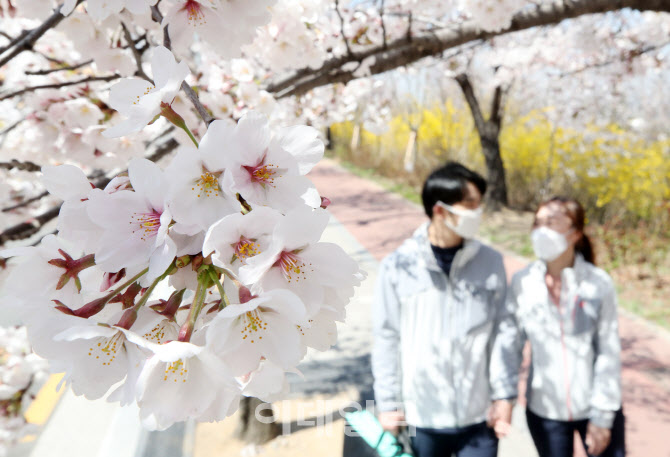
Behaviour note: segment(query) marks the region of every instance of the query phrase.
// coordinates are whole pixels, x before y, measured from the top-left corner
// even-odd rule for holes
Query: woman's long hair
[[[538,210],[545,205],[552,203],[559,203],[564,209],[566,214],[571,220],[574,228],[581,233],[581,237],[575,245],[575,251],[581,254],[586,261],[595,265],[596,259],[592,243],[589,237],[584,233],[585,223],[585,211],[582,205],[576,199],[563,196],[556,196],[544,201],[538,206]]]

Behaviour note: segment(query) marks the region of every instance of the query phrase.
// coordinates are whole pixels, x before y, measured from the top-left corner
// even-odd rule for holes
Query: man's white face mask
[[[482,217],[482,208],[480,207],[475,210],[471,210],[455,208],[442,202],[438,202],[439,205],[454,215],[458,216],[458,221],[455,225],[445,218],[445,225],[454,232],[463,238],[468,239],[473,238],[478,232]]]
[[[531,232],[531,239],[534,252],[539,259],[549,262],[554,260],[566,251],[568,247],[568,242],[565,235],[547,227],[538,227]]]

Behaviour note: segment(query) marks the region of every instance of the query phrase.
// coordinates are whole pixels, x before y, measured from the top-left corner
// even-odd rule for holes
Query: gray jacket
[[[493,382],[493,397],[498,398],[517,397],[517,382],[523,347],[526,340],[531,342],[532,356],[527,391],[527,407],[536,414],[549,419],[568,421],[588,418],[595,425],[611,429],[615,412],[621,407],[620,344],[618,333],[615,288],[608,274],[577,255],[574,266],[563,270],[561,300],[559,307],[551,301],[545,284],[546,264],[540,261],[534,262],[515,275],[509,288],[505,314],[500,322],[492,356],[491,371]]]
[[[504,306],[506,280],[502,257],[498,252],[474,240],[467,240],[454,259],[449,277],[437,265],[428,240],[426,223],[415,231],[414,235],[398,249],[382,261],[376,285],[373,313],[374,343],[372,358],[375,396],[379,412],[402,408],[408,423],[415,426],[430,428],[460,427],[484,421],[491,400],[489,382],[489,359],[496,317]]]

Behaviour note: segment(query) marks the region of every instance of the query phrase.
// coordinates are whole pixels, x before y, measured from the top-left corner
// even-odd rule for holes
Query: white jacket
[[[512,398],[517,396],[517,382],[523,347],[526,340],[531,342],[532,356],[527,391],[528,408],[541,417],[562,421],[588,419],[597,426],[611,428],[615,413],[621,406],[620,354],[615,289],[611,279],[607,273],[587,262],[578,253],[574,266],[563,270],[560,307],[552,302],[545,283],[546,263],[539,261],[534,262],[515,275],[509,288],[505,316],[501,319],[492,355],[491,374],[493,381],[493,397],[498,398]]]
[[[397,250],[382,261],[377,281],[373,311],[374,344],[372,358],[375,397],[378,411],[403,408],[409,425],[427,428],[461,427],[484,421],[491,401],[489,383],[489,359],[496,316],[504,307],[506,280],[502,257],[498,252],[476,241],[468,240],[457,254],[448,277],[437,264],[427,237],[428,224],[424,224]]]

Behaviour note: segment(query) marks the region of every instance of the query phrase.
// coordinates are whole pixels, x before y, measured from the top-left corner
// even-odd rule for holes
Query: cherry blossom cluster
[[[356,263],[338,245],[319,241],[329,219],[317,190],[306,175],[324,154],[317,130],[303,125],[272,131],[264,115],[250,111],[236,123],[222,119],[212,122],[197,146],[182,146],[164,169],[142,157],[130,160],[127,173],[114,178],[103,190],[94,188],[81,170],[71,165],[43,167],[43,182],[48,191],[64,201],[58,221],[58,234],[44,237],[38,246],[5,250],[1,255],[20,257],[6,281],[2,304],[16,308],[26,324],[35,351],[50,361],[54,370],[63,371],[74,392],[94,400],[113,390],[107,399],[127,404],[137,400],[145,425],[162,430],[175,422],[191,418],[203,421],[221,420],[236,410],[241,394],[270,399],[286,390],[285,372],[294,371],[309,347],[324,350],[336,342],[336,320],[344,320],[345,307],[363,276]],[[131,87],[143,92],[136,104],[122,103],[129,80],[111,89],[120,109],[132,106],[134,110],[161,109],[166,91],[159,82],[155,88]],[[133,123],[122,123],[104,132],[111,135],[149,121],[134,111],[128,113]]]
[[[272,399],[286,390],[285,374],[295,369],[309,347],[324,351],[336,341],[335,322],[345,317],[345,306],[363,277],[356,264],[336,245],[319,241],[328,221],[326,204],[306,175],[324,154],[319,132],[314,127],[349,120],[377,133],[385,130],[403,90],[394,91],[390,77],[368,78],[376,57],[352,58],[376,46],[398,50],[416,35],[443,36],[446,31],[471,28],[493,32],[509,27],[515,14],[543,3],[518,0],[387,0],[383,2],[309,0],[0,0],[0,59],[27,30],[36,30],[58,7],[67,17],[20,53],[0,66],[0,164],[16,160],[33,171],[18,167],[0,170],[0,199],[4,224],[41,225],[35,216],[62,201],[56,234],[47,236],[36,246],[1,251],[8,260],[0,302],[20,313],[35,351],[50,361],[54,370],[64,371],[75,393],[91,398],[107,397],[123,404],[138,402],[145,425],[159,429],[190,417],[202,421],[222,419],[234,411],[241,395]],[[647,74],[626,86],[629,99],[621,109],[650,109],[638,92],[663,90],[662,54],[640,47],[644,42],[663,50],[670,26],[665,16],[627,12],[617,15],[582,18],[554,29],[528,30],[480,44],[475,55],[465,47],[406,74],[429,73],[445,80],[463,71],[479,73],[492,87],[517,80],[541,94],[542,104],[553,95],[534,83],[560,72],[586,74],[585,65],[605,66],[607,59],[630,55],[621,65],[655,71],[658,83],[649,89]],[[350,72],[354,82],[312,89],[300,98],[284,97],[289,87],[272,87],[294,72],[303,77],[325,65],[335,80]],[[164,166],[143,157],[162,139],[179,145]],[[584,92],[611,97],[611,85],[584,76]],[[421,89],[406,82],[394,85],[416,96]],[[524,92],[519,98],[524,106],[539,99]],[[602,114],[599,103],[580,111]],[[598,61],[602,47],[612,51]]]
[[[26,421],[24,413],[32,398],[34,387],[39,385],[44,381],[47,371],[47,366],[44,360],[32,353],[25,327],[11,327],[7,328],[0,328],[0,455],[6,455],[9,448],[16,444],[20,439],[33,432],[33,426]]]

